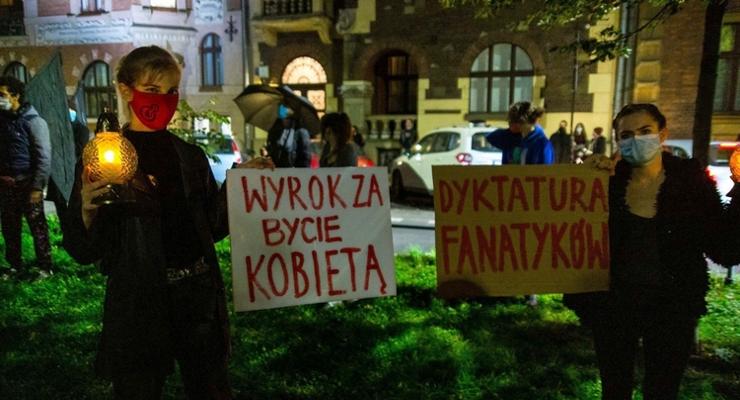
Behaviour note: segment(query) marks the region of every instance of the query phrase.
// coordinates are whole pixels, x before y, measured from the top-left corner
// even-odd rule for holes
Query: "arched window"
[[[223,77],[222,50],[220,44],[220,39],[218,35],[211,33],[203,38],[200,49],[201,53],[202,83],[202,87],[219,87],[223,85]]]
[[[293,91],[309,100],[316,109],[320,116],[324,114],[326,109],[326,96],[325,85],[327,81],[327,75],[322,65],[316,59],[306,56],[302,56],[294,59],[286,66],[283,72],[281,80],[282,83],[290,86]]]
[[[5,69],[3,75],[12,76],[24,83],[27,83],[29,78],[28,74],[27,69],[22,63],[16,61],[10,63]]]
[[[417,99],[418,77],[416,66],[408,54],[402,51],[391,51],[379,59],[375,65],[374,91],[373,110],[374,114],[415,114],[417,109]]]
[[[86,68],[83,77],[83,85],[85,97],[87,117],[92,118],[97,118],[103,111],[105,107],[115,112],[117,105],[117,100],[115,90],[112,84],[109,67],[104,61],[95,61]]]
[[[470,74],[470,112],[506,112],[511,104],[518,101],[532,101],[534,68],[530,58],[522,48],[508,43],[493,44],[481,52],[473,63]]]

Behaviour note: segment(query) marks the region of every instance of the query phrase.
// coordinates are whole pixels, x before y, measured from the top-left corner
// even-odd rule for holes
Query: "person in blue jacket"
[[[516,102],[509,109],[507,118],[509,129],[498,129],[488,134],[486,139],[494,146],[502,150],[502,164],[526,165],[537,164],[554,164],[554,150],[550,140],[546,137],[543,128],[537,123],[545,111],[534,106],[529,102]],[[525,299],[527,304],[531,306],[537,306],[537,295],[526,295]]]
[[[498,129],[488,134],[487,139],[489,143],[503,151],[502,163],[526,165],[535,164],[552,164],[554,160],[553,146],[546,136],[543,129],[538,123],[539,119],[544,113],[542,109],[535,107],[529,102],[516,102],[509,108],[507,120],[509,125],[508,129]]]

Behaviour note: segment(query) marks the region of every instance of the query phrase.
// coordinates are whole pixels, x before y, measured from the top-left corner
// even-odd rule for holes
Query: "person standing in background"
[[[590,143],[590,149],[591,154],[598,155],[605,155],[606,151],[606,139],[603,135],[603,127],[596,127],[593,132],[593,136]]]
[[[327,113],[321,119],[321,125],[322,139],[324,143],[320,160],[320,167],[353,167],[357,165],[357,151],[355,146],[352,141],[352,127],[348,116],[344,113]]]
[[[405,154],[410,154],[411,148],[418,140],[418,134],[413,120],[409,119],[402,120],[401,131],[399,137],[399,142]]]
[[[554,162],[560,164],[570,164],[572,161],[573,143],[572,136],[567,131],[567,121],[561,120],[557,131],[551,135],[550,140],[554,150]]]
[[[47,124],[32,105],[24,101],[25,84],[13,77],[3,75],[0,79],[0,162],[0,217],[2,221],[2,234],[5,241],[6,259],[10,265],[10,272],[20,271],[22,267],[22,243],[21,239],[22,217],[25,216],[32,234],[40,279],[52,275],[52,263],[47,221],[44,211],[43,192],[48,182],[51,166],[51,143]]]
[[[298,122],[293,116],[293,110],[280,103],[278,110],[278,118],[275,123],[269,131],[266,144],[266,152],[278,168],[289,168],[293,167],[302,168],[306,168],[310,167],[311,158],[310,143],[310,134],[306,129],[299,126]]]

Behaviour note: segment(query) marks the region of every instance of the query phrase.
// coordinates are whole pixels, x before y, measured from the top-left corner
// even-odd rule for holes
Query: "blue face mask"
[[[660,134],[648,134],[620,140],[619,145],[621,156],[627,162],[635,166],[642,166],[647,164],[657,156],[661,150]]]
[[[71,109],[69,109],[69,113],[70,121],[74,122],[77,118],[77,112],[75,110]]]
[[[285,106],[281,104],[280,103],[278,110],[278,118],[280,119],[284,119],[288,117],[288,108]]]

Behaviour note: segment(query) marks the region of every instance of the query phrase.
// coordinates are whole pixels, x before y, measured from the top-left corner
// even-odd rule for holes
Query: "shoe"
[[[36,280],[36,281],[40,281],[48,278],[52,276],[53,276],[53,271],[49,270],[40,270],[37,275]]]

